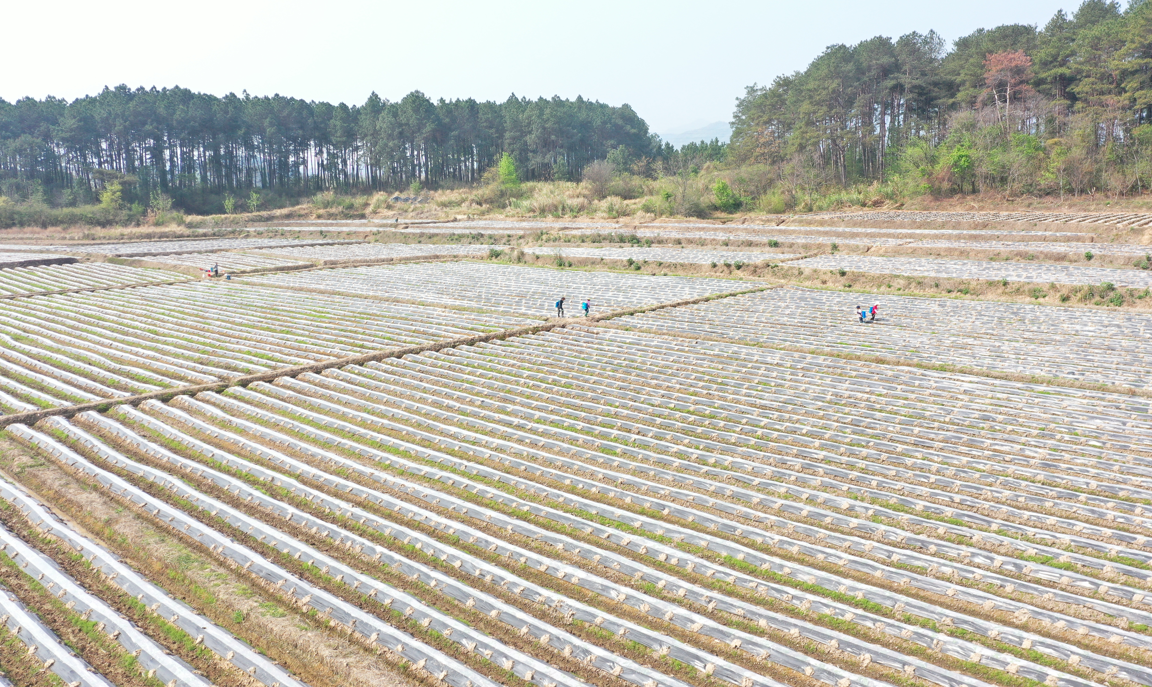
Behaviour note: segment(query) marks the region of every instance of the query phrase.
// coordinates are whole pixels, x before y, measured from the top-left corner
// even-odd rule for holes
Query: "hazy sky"
[[[1054,0],[998,0],[861,2],[857,0],[687,2],[679,0],[585,0],[581,2],[499,0],[376,2],[353,0],[318,2],[250,0],[202,0],[175,2],[132,0],[34,2],[30,0],[6,0],[4,9],[0,98],[57,96],[69,99],[98,92],[106,85],[180,86],[221,95],[230,91],[360,104],[372,90],[393,101],[416,88],[434,98],[506,99],[508,95],[585,97],[616,105],[628,102],[658,132],[670,132],[728,118],[745,86],[802,68],[828,45],[934,29],[951,41],[978,28],[1008,23],[1044,24],[1059,7],[1072,13],[1079,3]]]

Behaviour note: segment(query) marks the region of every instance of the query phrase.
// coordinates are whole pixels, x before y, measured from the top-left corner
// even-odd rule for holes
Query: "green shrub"
[[[519,185],[520,181],[517,168],[514,160],[506,151],[501,158],[497,166],[499,182],[502,187],[507,188],[515,187]]]
[[[712,188],[715,199],[715,205],[720,211],[729,213],[738,211],[743,204],[743,200],[734,192],[726,181],[722,179],[716,181]]]
[[[771,214],[783,214],[790,211],[794,208],[794,204],[790,196],[777,192],[769,192],[759,198],[756,204],[759,211]]]

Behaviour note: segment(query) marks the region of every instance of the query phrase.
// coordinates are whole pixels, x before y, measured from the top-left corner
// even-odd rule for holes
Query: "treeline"
[[[897,192],[977,192],[993,189],[1014,193],[1140,193],[1152,185],[1152,0],[1135,0],[1124,10],[1116,2],[1086,0],[1071,17],[1060,11],[1042,28],[1008,24],[957,39],[949,51],[937,33],[911,33],[894,40],[880,36],[852,46],[832,45],[803,71],[777,77],[769,86],[749,86],[734,115],[730,163],[767,165],[775,176],[776,190],[796,206],[829,189],[874,184],[904,184]]]
[[[358,192],[407,188],[415,182],[432,187],[474,182],[506,152],[514,157],[522,179],[578,179],[586,164],[622,147],[637,159],[659,153],[658,140],[649,135],[647,124],[627,105],[615,107],[588,100],[510,98],[501,103],[472,100],[433,101],[417,91],[394,103],[373,94],[360,106],[306,101],[291,97],[213,96],[181,88],[147,89],[121,86],[69,102],[55,98],[0,101],[0,196],[11,202],[37,202],[60,207],[94,203],[110,185],[123,203],[144,206],[160,195],[175,200],[175,206],[198,212],[220,212],[224,199],[306,195],[318,191]]]

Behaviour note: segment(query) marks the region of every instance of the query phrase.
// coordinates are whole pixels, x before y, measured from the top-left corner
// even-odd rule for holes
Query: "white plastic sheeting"
[[[1144,387],[1152,383],[1152,365],[1143,346],[1152,327],[1152,315],[1084,310],[1070,317],[1066,309],[1040,305],[886,295],[867,295],[795,288],[780,288],[671,310],[655,311],[616,320],[614,324],[692,336],[715,337],[771,346],[801,346],[815,350],[896,357],[932,365],[940,364]],[[878,321],[862,325],[854,314],[856,305],[880,304]]]
[[[120,477],[99,468],[52,438],[16,423],[8,428],[14,435],[73,469],[89,475],[113,494],[134,504],[233,562],[240,567],[272,584],[278,584],[302,606],[318,609],[332,622],[344,626],[370,645],[389,649],[454,687],[496,687],[494,682],[343,600],[296,577],[266,559],[206,526],[190,515],[156,500]],[[47,422],[52,428],[62,431],[79,440],[110,463],[170,489],[182,490],[183,483],[164,474],[130,461],[64,420],[51,417]],[[213,511],[225,505],[208,497],[198,497],[197,501]]]
[[[1027,264],[1012,262],[994,262],[933,258],[856,256],[840,254],[819,256],[792,262],[790,266],[806,269],[840,269],[869,273],[985,280],[1006,280],[1016,282],[1097,285],[1107,282],[1121,287],[1152,288],[1152,274],[1142,270],[1102,268],[1049,264]]]
[[[542,268],[482,263],[455,262],[363,267],[327,270],[306,275],[287,273],[245,278],[247,282],[281,286],[321,289],[351,294],[366,294],[412,300],[435,305],[467,306],[541,317],[555,314],[554,303],[564,296],[568,298],[568,314],[574,315],[581,300],[591,299],[596,313],[626,308],[664,303],[741,290],[754,286],[730,280],[555,270]]]
[[[299,365],[405,346],[412,346],[532,324],[533,320],[505,315],[454,311],[326,294],[296,294],[277,289],[231,283],[197,283],[172,287],[67,295],[0,303],[0,385],[17,403],[0,402],[18,412],[22,404],[59,406],[81,401],[120,397],[166,388],[208,383],[291,365]],[[29,393],[14,375],[29,378],[47,390]]]
[[[311,422],[335,428],[341,432],[406,451],[441,464],[458,466],[464,471],[493,480],[503,481],[534,494],[579,506],[597,517],[613,519],[624,524],[722,552],[740,560],[751,562],[802,581],[812,583],[819,578],[810,569],[781,561],[742,546],[673,526],[665,526],[646,518],[604,507],[600,504],[566,494],[556,494],[535,484],[500,476],[499,472],[366,430],[290,405],[243,390],[234,390],[228,395],[238,395],[301,417]],[[453,485],[471,489],[488,498],[587,530],[594,529],[581,521],[529,502],[524,502],[488,488],[472,486],[455,475],[430,468],[409,465],[393,456],[369,449],[335,435],[311,428],[285,417],[274,414],[212,394],[203,394],[205,398],[235,414],[248,414],[266,422],[278,424],[315,439],[356,451],[361,454]],[[1008,603],[999,607],[1019,613],[1028,612],[1038,618],[1079,628],[1103,638],[1131,642],[1133,646],[1149,646],[1142,637],[1113,628],[1018,604]],[[1031,647],[1064,659],[1080,655],[1074,648],[989,624],[977,621],[964,628],[1024,647]],[[675,548],[629,536],[608,528],[597,534],[633,550],[692,571],[698,563]],[[432,440],[438,445],[497,460],[526,475],[541,473],[540,467],[490,451],[482,447],[510,448],[507,443],[484,436],[471,443],[460,443],[440,437]],[[954,613],[906,599],[878,589],[874,592],[865,585],[868,599],[888,606],[911,609],[918,606],[917,613],[935,620],[952,622]],[[634,493],[625,493],[606,484],[578,478],[570,471],[554,477],[569,484],[592,483],[593,493],[620,497],[656,510],[667,505],[653,503],[648,494],[636,501]],[[316,400],[294,394],[261,384],[258,389],[306,403],[317,404]],[[1138,681],[1152,680],[1152,674],[1137,666],[1124,665],[1125,674]],[[944,594],[953,585],[928,579],[917,585]],[[730,569],[700,560],[701,571],[709,568],[737,580]],[[446,498],[442,493],[421,491],[413,492],[432,503]],[[821,584],[834,588],[842,584],[836,577],[818,573]],[[244,429],[263,437],[269,437],[271,431],[246,422]],[[960,596],[983,604],[996,597],[978,591],[973,597]],[[911,580],[904,571],[894,571],[887,576],[896,581]],[[480,508],[475,516],[490,520],[493,515]],[[513,448],[510,453],[532,453],[531,449]],[[386,428],[390,423],[375,419],[369,422]],[[281,442],[299,449],[299,443],[288,439]],[[1102,669],[1112,669],[1116,662],[1107,660]],[[601,469],[597,472],[619,479],[618,475]],[[867,567],[868,572],[882,571],[882,566]],[[461,507],[461,512],[473,514],[476,510]],[[808,553],[813,547],[795,543]],[[584,546],[581,555],[594,556]],[[341,397],[342,405],[350,404],[348,397]],[[756,590],[760,586],[753,581],[747,585]],[[399,411],[387,410],[387,414],[396,417]],[[408,432],[420,436],[420,431],[409,428]],[[188,399],[178,399],[178,403],[189,404]],[[776,544],[782,546],[789,542],[777,540]],[[338,406],[323,404],[330,409]],[[359,419],[366,417],[356,412]]]
[[[25,573],[33,577],[75,612],[87,616],[129,653],[134,654],[142,669],[152,671],[161,682],[194,687],[210,687],[211,683],[194,672],[186,663],[164,651],[155,641],[145,635],[130,622],[100,599],[87,592],[49,558],[25,543],[0,525],[0,549],[20,566]]]
[[[50,534],[71,547],[86,558],[91,566],[104,573],[110,581],[166,620],[176,625],[199,643],[267,687],[302,687],[303,683],[290,676],[284,669],[184,603],[175,599],[130,567],[122,563],[104,547],[79,533],[62,522],[20,487],[0,480],[0,497],[18,510],[45,534]]]
[[[42,662],[69,687],[113,687],[112,683],[93,670],[90,665],[77,656],[48,628],[13,595],[8,590],[0,588],[0,622],[24,644],[29,654]],[[11,687],[12,683],[0,677],[0,685]]]

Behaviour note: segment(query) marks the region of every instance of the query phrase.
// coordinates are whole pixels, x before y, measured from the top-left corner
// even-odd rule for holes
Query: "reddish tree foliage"
[[[1027,83],[1034,77],[1031,58],[1022,51],[1009,51],[986,55],[984,63],[986,84],[997,105],[998,112],[1002,109],[1002,118],[1008,123],[1010,105],[1014,100],[1018,100],[1031,90]]]

